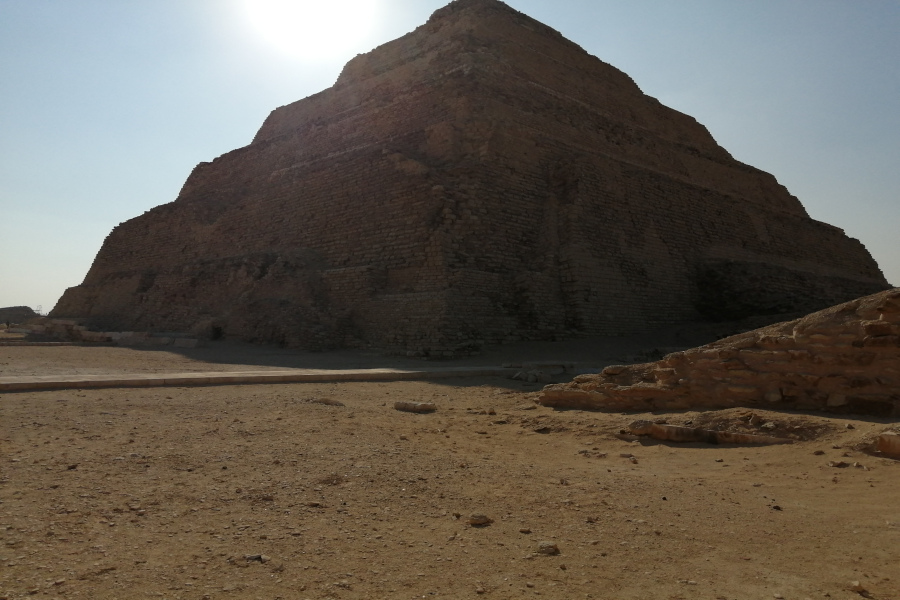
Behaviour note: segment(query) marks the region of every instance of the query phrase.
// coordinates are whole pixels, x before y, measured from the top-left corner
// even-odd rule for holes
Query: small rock
[[[477,527],[484,527],[493,523],[493,519],[483,514],[479,513],[472,513],[469,517],[467,521],[470,526]]]
[[[845,468],[850,466],[850,464],[844,461],[829,461],[828,466],[836,468]]]
[[[477,586],[475,590],[476,594],[482,594],[486,593],[486,589],[484,587],[480,586]]]
[[[399,411],[415,413],[425,413],[437,411],[437,407],[434,403],[407,402],[399,401],[394,403],[394,408]]]
[[[266,563],[271,559],[267,555],[259,554],[249,554],[244,556],[245,560],[249,562],[257,561],[255,562]]]
[[[854,425],[847,423],[845,426],[845,427],[847,430],[851,430],[855,429]]]
[[[346,405],[339,401],[332,398],[326,397],[321,398],[315,397],[308,400],[311,403],[319,404],[329,406],[343,407]]]
[[[855,592],[859,594],[869,594],[868,590],[862,585],[861,585],[860,581],[851,581],[848,587],[849,591]]]
[[[821,450],[815,450],[813,454],[817,456],[820,456],[825,454],[825,452]]]
[[[541,541],[538,546],[538,553],[544,555],[551,556],[561,554],[557,544],[549,541]]]

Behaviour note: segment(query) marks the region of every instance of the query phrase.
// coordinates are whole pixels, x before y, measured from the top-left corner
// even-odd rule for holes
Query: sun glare
[[[264,40],[285,54],[309,62],[322,62],[371,49],[366,45],[368,36],[374,28],[377,15],[377,0],[243,0],[246,17],[251,25]]]

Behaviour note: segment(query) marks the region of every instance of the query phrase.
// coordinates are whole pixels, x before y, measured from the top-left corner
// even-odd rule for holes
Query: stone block
[[[882,320],[875,321],[869,321],[863,322],[863,330],[866,336],[879,336],[896,335],[897,333],[891,322]]]
[[[880,452],[892,456],[900,457],[900,434],[891,432],[882,434],[876,438],[875,449]]]
[[[872,336],[871,335],[864,338],[863,343],[864,347],[877,348],[900,348],[900,336],[896,335]]]
[[[765,393],[763,397],[764,400],[769,403],[775,403],[779,402],[783,400],[783,396],[780,390],[773,390]]]

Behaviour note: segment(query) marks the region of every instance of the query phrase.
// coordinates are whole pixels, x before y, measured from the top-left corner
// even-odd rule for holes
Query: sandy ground
[[[534,405],[538,387],[502,379],[465,379],[441,382],[353,383],[66,391],[0,395],[0,598],[324,599],[391,598],[812,599],[900,599],[900,462],[863,453],[864,442],[893,425],[884,420],[772,412],[737,410],[648,415],[556,411]],[[237,369],[237,365],[300,366],[298,355],[268,348],[216,360],[190,354],[108,348],[0,348],[2,374],[90,369],[131,372]],[[795,444],[768,447],[683,445],[616,437],[625,425],[640,417],[793,437]],[[435,402],[438,410],[427,415],[394,411],[397,400]],[[493,520],[480,528],[467,523],[474,512]],[[558,555],[540,554],[541,541],[557,544]],[[513,361],[535,350],[506,349]],[[320,355],[321,364],[350,359]],[[388,360],[358,355],[352,360]]]
[[[88,353],[80,346],[61,346],[51,349],[33,346],[0,346],[0,376],[61,375],[113,375],[123,373],[142,373],[261,370],[292,368],[317,369],[399,368],[419,369],[446,366],[499,366],[503,364],[548,360],[573,363],[577,372],[594,372],[607,365],[654,360],[671,351],[693,347],[739,331],[770,322],[774,318],[722,324],[692,324],[677,326],[643,335],[624,337],[596,337],[553,342],[526,342],[505,346],[488,346],[477,356],[435,361],[385,355],[375,350],[346,350],[317,353],[229,341],[207,342],[204,346],[193,349],[140,347],[94,346]],[[7,333],[0,324],[0,342],[35,341],[52,341],[53,338]]]

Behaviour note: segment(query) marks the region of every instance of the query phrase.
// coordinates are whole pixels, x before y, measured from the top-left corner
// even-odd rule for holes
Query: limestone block
[[[897,333],[893,325],[887,321],[880,320],[876,321],[866,321],[862,323],[863,330],[866,336],[883,336],[896,335]]]
[[[890,432],[879,435],[876,440],[875,449],[878,451],[888,455],[900,457],[900,434]]]
[[[668,386],[676,384],[679,378],[677,371],[671,368],[667,368],[665,369],[659,369],[654,372],[654,374],[658,382],[662,385]]]
[[[877,348],[900,348],[900,336],[896,335],[872,336],[871,335],[864,338],[863,343],[864,347]]]
[[[601,372],[602,376],[613,376],[618,375],[624,372],[628,367],[624,365],[612,365],[604,368]]]
[[[776,403],[782,401],[783,397],[781,390],[773,390],[765,393],[763,397],[764,400],[769,403]]]
[[[752,398],[760,396],[760,391],[755,386],[728,385],[724,389],[724,395],[728,398]]]
[[[757,341],[757,345],[762,348],[786,348],[791,347],[795,344],[793,337],[781,335],[761,335]]]

